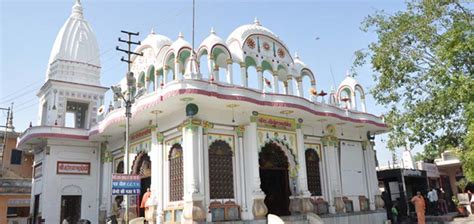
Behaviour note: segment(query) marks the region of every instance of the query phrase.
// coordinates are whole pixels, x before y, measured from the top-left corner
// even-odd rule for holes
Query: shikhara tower
[[[370,223],[381,222],[385,216],[377,184],[373,135],[386,132],[387,128],[382,119],[366,112],[364,88],[352,77],[348,76],[336,90],[331,91],[329,100],[323,101],[324,94],[317,90],[317,75],[278,36],[255,19],[253,23],[237,27],[225,40],[213,29],[194,51],[181,33],[173,40],[152,30],[135,50],[141,57],[132,57],[131,69],[137,81],[132,94],[139,93],[132,106],[130,171],[141,177],[142,191],[149,187],[153,193],[148,205],[149,210],[140,209],[138,203],[144,194],[131,198],[132,216],[145,216],[149,222],[183,223],[262,219],[269,213],[305,220],[306,216],[293,216],[299,214],[318,213],[328,224],[339,218],[350,220],[366,220]],[[111,184],[112,173],[124,173],[124,109],[122,100],[115,98],[106,113],[98,117],[98,108],[104,104],[103,95],[107,89],[100,86],[100,69],[99,52],[93,31],[85,20],[80,2],[76,2],[70,16],[60,31],[54,44],[49,63],[46,82],[40,90],[40,117],[38,126],[29,128],[20,137],[19,148],[35,150],[35,174],[32,197],[32,217],[43,219],[48,223],[57,223],[68,215],[75,219],[84,218],[96,223],[117,212]],[[351,213],[340,217],[325,215],[330,213]],[[126,91],[126,79],[116,81]]]

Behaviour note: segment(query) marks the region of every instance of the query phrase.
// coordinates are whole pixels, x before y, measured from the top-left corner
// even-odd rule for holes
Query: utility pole
[[[123,92],[117,90],[113,85],[112,89],[115,95],[122,98],[125,103],[125,108],[126,124],[125,137],[124,170],[125,174],[128,175],[130,174],[129,153],[129,139],[130,119],[132,115],[131,111],[132,99],[133,101],[131,91],[135,84],[135,79],[133,73],[129,70],[131,70],[131,55],[143,56],[143,53],[136,53],[131,50],[132,45],[140,45],[141,43],[140,41],[136,42],[132,41],[132,36],[138,36],[140,32],[135,32],[137,33],[122,30],[121,32],[128,35],[128,40],[124,40],[119,37],[117,41],[125,43],[128,45],[128,50],[121,49],[117,45],[116,50],[123,52],[127,54],[127,59],[121,58],[121,61],[126,62],[128,66],[126,77],[127,81],[127,94],[125,98],[122,93]],[[129,223],[129,198],[127,194],[124,195],[125,207],[125,223]]]
[[[11,103],[11,107],[5,108],[0,108],[0,110],[7,111],[7,115],[5,125],[0,125],[0,129],[1,127],[5,128],[4,132],[2,150],[1,148],[0,157],[0,176],[3,176],[3,160],[4,160],[3,156],[7,145],[8,131],[9,127],[13,132],[13,126],[12,122],[13,116],[13,103]]]

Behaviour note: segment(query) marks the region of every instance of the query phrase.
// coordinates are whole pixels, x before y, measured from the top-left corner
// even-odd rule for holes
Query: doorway
[[[69,223],[77,223],[79,220],[81,216],[81,196],[71,196],[67,195],[69,196],[61,196],[61,213],[60,224],[65,218],[69,218]]]
[[[271,142],[264,146],[259,154],[261,189],[266,195],[264,202],[268,209],[268,214],[274,214],[280,216],[285,216],[290,215],[289,208],[289,197],[291,193],[289,186],[288,166],[289,166],[287,157],[279,145],[275,143]]]
[[[142,200],[147,200],[148,198],[145,199],[144,196],[147,191],[147,189],[149,189],[151,185],[151,162],[150,158],[147,153],[143,152],[140,152],[136,157],[132,167],[132,173],[140,175],[141,181],[141,189],[139,197],[139,200],[137,200],[138,205],[137,203],[138,210],[137,208],[138,216],[141,217],[145,217],[145,207],[146,202],[142,202]]]

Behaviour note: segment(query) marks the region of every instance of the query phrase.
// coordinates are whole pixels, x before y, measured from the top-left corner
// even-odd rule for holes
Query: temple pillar
[[[366,107],[365,97],[364,97],[362,98],[361,99],[361,111],[363,112],[367,112]]]
[[[273,93],[279,93],[278,76],[278,75],[277,71],[273,71],[273,81],[272,79],[273,83]]]
[[[370,211],[371,210],[375,210],[376,208],[375,204],[377,195],[381,196],[381,193],[378,187],[378,181],[376,172],[375,151],[373,150],[374,142],[368,141],[366,145],[365,154],[367,161],[366,175],[367,175],[368,188],[369,196],[368,195]]]
[[[260,185],[261,185],[259,169],[259,157],[258,152],[259,152],[257,140],[257,125],[254,119],[250,124],[246,126],[245,131],[244,138],[246,139],[245,144],[245,153],[246,157],[245,162],[245,167],[248,167],[246,174],[248,174],[247,181],[247,189],[249,189],[249,203],[252,203],[252,214],[255,219],[264,219],[266,214],[267,214],[268,210],[264,202],[265,197],[265,193],[261,190]]]
[[[159,78],[159,71],[157,70],[155,70],[154,79],[154,91],[157,91],[158,90],[160,85]]]
[[[239,193],[240,197],[238,202],[241,206],[242,216],[242,218],[246,219],[250,219],[252,216],[251,212],[249,215],[249,212],[247,198],[246,178],[246,165],[244,161],[245,160],[244,147],[244,142],[243,138],[245,129],[244,126],[240,126],[235,128],[238,137],[237,142],[236,158],[235,160],[237,163],[239,172],[237,184],[236,183],[237,188],[241,188]]]
[[[297,158],[299,166],[298,174],[297,178],[298,188],[298,203],[300,204],[299,208],[299,212],[304,214],[308,212],[313,211],[313,206],[310,200],[311,194],[308,189],[306,163],[304,144],[304,134],[301,128],[302,123],[298,123],[296,131],[297,154]]]
[[[173,80],[177,80],[179,79],[180,69],[179,59],[177,58],[176,57],[174,64],[174,76]]]
[[[101,177],[102,175],[101,182],[101,196],[99,208],[99,219],[104,219],[112,215],[112,203],[113,203],[111,195],[112,195],[111,189],[112,189],[111,183],[112,183],[111,176],[114,172],[112,164],[113,157],[110,151],[107,151],[107,142],[105,142],[100,145],[101,161]]]
[[[328,180],[328,190],[329,188],[328,195],[329,209],[330,213],[340,213],[344,211],[344,204],[341,208],[342,196],[342,188],[340,172],[340,168],[338,148],[338,139],[332,136],[325,136],[322,140],[323,145],[323,149],[326,153],[324,158],[327,165],[326,169],[327,173]]]
[[[241,76],[241,85],[242,87],[246,87],[248,86],[248,82],[247,71],[246,64],[242,62],[241,64],[240,62]]]
[[[188,119],[183,126],[182,132],[183,140],[183,159],[184,197],[183,195],[184,205],[183,213],[184,223],[197,223],[205,221],[206,217],[206,211],[203,206],[204,198],[204,194],[203,189],[200,184],[203,182],[202,177],[204,176],[202,173],[203,159],[202,155],[203,151],[202,146],[202,141],[203,133],[202,126],[194,124],[192,119]]]
[[[288,75],[287,80],[288,91],[287,94],[289,95],[293,95],[293,77],[290,75]]]
[[[297,92],[297,96],[303,97],[304,96],[303,89],[302,81],[301,77],[297,77],[296,80]]]
[[[151,165],[151,173],[152,175],[150,188],[152,193],[151,198],[153,201],[153,210],[157,213],[153,215],[154,220],[147,220],[150,222],[155,222],[158,220],[162,220],[163,216],[163,200],[164,202],[163,196],[164,188],[163,190],[164,177],[164,173],[163,169],[164,163],[164,151],[165,151],[163,143],[164,137],[162,133],[158,132],[156,128],[153,129],[151,134],[152,138],[151,137],[152,142],[150,155]]]
[[[357,105],[356,101],[355,92],[352,92],[350,98],[351,96],[351,108],[349,109],[356,110],[357,110]]]
[[[263,90],[264,89],[263,82],[263,70],[261,66],[258,66],[256,70],[257,70],[258,87],[259,90]]]
[[[226,76],[227,80],[228,85],[229,84],[233,84],[233,76],[232,63],[232,59],[227,59],[227,78]]]
[[[163,84],[167,84],[168,80],[167,81],[168,76],[167,78],[169,70],[169,66],[167,65],[165,65],[163,69],[163,78],[162,80]]]

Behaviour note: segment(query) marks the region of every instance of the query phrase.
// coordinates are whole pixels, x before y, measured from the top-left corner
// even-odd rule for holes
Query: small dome
[[[88,22],[83,18],[82,7],[79,1],[77,1],[72,8],[72,12],[70,16],[62,27],[57,36],[50,55],[49,64],[53,63],[56,60],[65,60],[77,62],[82,62],[100,67],[100,61],[98,44],[94,33]]]
[[[165,46],[168,46],[173,44],[172,40],[165,36],[164,35],[156,34],[152,31],[141,43],[141,45],[137,48],[140,48],[147,45],[153,48],[153,52],[154,51],[156,55],[160,50],[162,48]]]
[[[308,68],[306,64],[302,61],[301,60],[298,54],[299,53],[295,53],[294,62],[294,67],[295,71],[299,74],[299,71],[300,73],[302,69],[307,68]]]
[[[203,48],[207,48],[209,50],[213,48],[213,46],[217,45],[218,44],[225,46],[226,46],[226,44],[224,40],[217,35],[213,28],[211,28],[210,35],[203,41],[199,47],[199,49]]]
[[[227,44],[229,44],[234,41],[238,41],[240,44],[241,48],[243,44],[248,37],[253,34],[261,34],[266,35],[274,39],[283,44],[283,43],[277,35],[267,28],[261,25],[258,19],[256,18],[253,24],[251,24],[243,25],[237,28],[231,33],[227,39]]]
[[[181,32],[180,32],[176,41],[174,41],[170,47],[170,49],[176,53],[177,53],[183,48],[187,48],[191,49],[191,45],[184,39],[184,37]]]
[[[337,90],[337,95],[340,96],[342,90],[346,89],[344,88],[349,88],[350,92],[352,92],[352,93],[358,90],[359,91],[363,94],[364,94],[364,91],[362,87],[359,83],[355,78],[351,76],[349,72],[347,72],[347,76],[346,77],[340,84]]]

